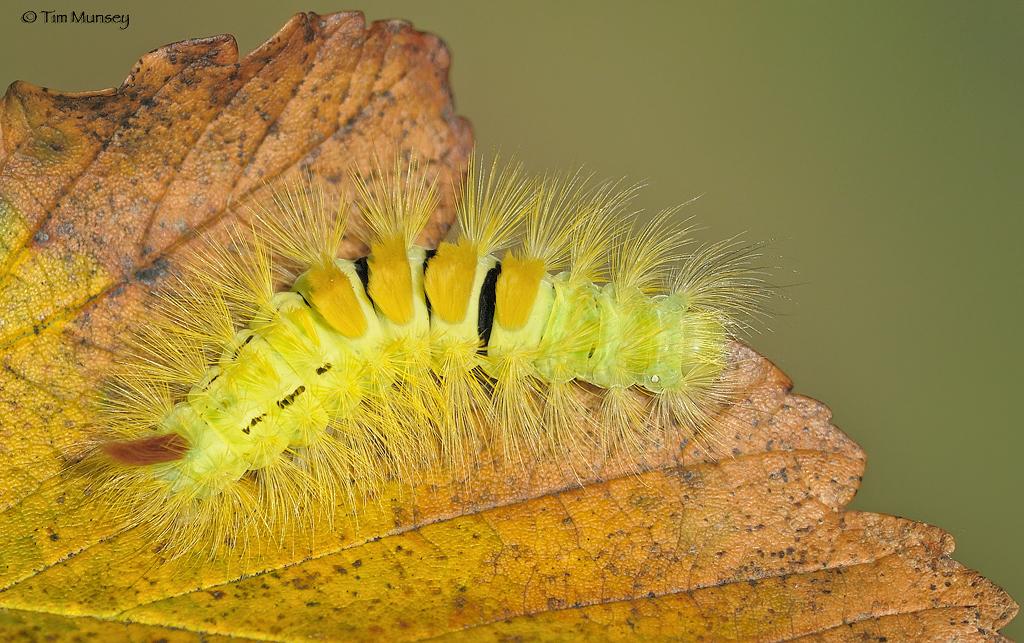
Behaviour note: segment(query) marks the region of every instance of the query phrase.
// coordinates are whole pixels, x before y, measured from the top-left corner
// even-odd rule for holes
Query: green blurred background
[[[246,53],[272,34],[296,11],[362,8],[369,18],[401,17],[446,39],[453,53],[452,81],[459,112],[472,120],[481,147],[514,151],[535,168],[570,168],[582,162],[601,174],[649,180],[640,202],[653,210],[704,195],[684,210],[709,227],[700,235],[708,240],[745,231],[750,238],[770,240],[784,294],[770,330],[751,342],[793,377],[798,391],[829,403],[837,423],[867,451],[870,465],[854,507],[896,514],[940,525],[957,537],[958,558],[1024,600],[1024,559],[1021,555],[1024,436],[1016,407],[1024,355],[1020,340],[1024,176],[1024,2],[952,2],[612,3],[372,1],[358,8],[325,1],[117,3],[81,1],[7,2],[0,10],[0,83],[22,79],[63,91],[117,86],[140,54],[171,41],[228,32]],[[22,24],[20,16],[26,9],[130,13],[130,26]],[[1024,639],[1024,621],[1005,632]]]

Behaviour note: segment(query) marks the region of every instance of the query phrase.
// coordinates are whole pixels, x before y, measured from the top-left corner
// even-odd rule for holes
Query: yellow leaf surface
[[[116,355],[117,338],[140,319],[139,304],[146,291],[161,283],[199,235],[218,235],[237,205],[258,197],[266,182],[308,171],[335,182],[352,161],[366,161],[379,141],[394,141],[433,162],[448,185],[459,178],[470,144],[469,125],[454,115],[447,84],[448,53],[438,39],[397,22],[366,25],[358,14],[296,16],[272,40],[240,62],[230,36],[184,42],[145,55],[121,89],[67,96],[19,83],[9,89],[0,112],[0,600],[0,637],[56,640],[219,640],[219,635],[266,640],[666,638],[689,639],[994,639],[1018,608],[1003,591],[951,559],[952,539],[938,528],[894,517],[843,511],[859,485],[865,459],[859,447],[832,425],[827,407],[791,392],[787,377],[747,347],[735,347],[745,397],[722,418],[724,458],[716,460],[690,441],[648,454],[638,470],[620,461],[605,462],[599,473],[579,481],[555,465],[538,463],[528,474],[482,467],[470,481],[431,480],[414,489],[392,488],[354,520],[247,560],[223,559],[200,566],[165,560],[138,531],[120,531],[88,503],[82,480],[66,474],[67,459],[88,434],[88,400]],[[447,230],[451,214],[446,201],[427,232],[435,241]]]

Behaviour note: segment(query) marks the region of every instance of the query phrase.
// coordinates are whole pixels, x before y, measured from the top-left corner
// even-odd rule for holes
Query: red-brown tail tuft
[[[141,466],[173,461],[181,459],[189,447],[188,442],[181,436],[175,433],[171,433],[128,441],[107,442],[101,446],[102,451],[114,460],[126,465]]]

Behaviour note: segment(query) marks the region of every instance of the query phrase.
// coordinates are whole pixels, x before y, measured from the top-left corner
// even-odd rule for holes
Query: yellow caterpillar
[[[134,339],[134,358],[112,382],[103,405],[103,492],[129,524],[142,524],[180,551],[220,547],[256,530],[274,536],[311,507],[328,507],[370,496],[388,479],[412,480],[428,467],[469,470],[485,452],[509,466],[523,466],[534,458],[552,458],[574,468],[605,454],[638,455],[673,422],[700,437],[721,405],[729,403],[727,348],[744,315],[753,311],[765,293],[749,248],[728,241],[686,252],[686,229],[671,225],[671,211],[637,227],[625,212],[635,190],[607,183],[590,188],[579,175],[538,180],[527,178],[518,166],[485,168],[474,161],[457,197],[458,234],[432,251],[414,242],[439,202],[435,188],[415,162],[353,178],[355,198],[331,208],[323,191],[309,185],[279,192],[271,205],[254,210],[251,229],[236,230],[227,246],[212,246],[192,263],[175,286],[157,294],[156,312]],[[351,200],[362,216],[369,256],[355,261],[338,258]],[[586,406],[595,391],[601,403],[595,412]]]

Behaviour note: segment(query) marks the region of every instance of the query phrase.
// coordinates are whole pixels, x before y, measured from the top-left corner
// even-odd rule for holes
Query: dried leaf
[[[229,36],[181,43],[147,54],[119,90],[64,96],[22,84],[11,86],[0,113],[0,448],[0,630],[6,637],[64,639],[217,640],[220,635],[276,640],[317,639],[695,638],[720,639],[994,639],[1018,608],[1002,590],[951,559],[953,539],[935,527],[883,515],[843,511],[859,485],[865,459],[859,447],[832,425],[827,407],[791,392],[787,377],[747,348],[736,346],[745,396],[723,419],[726,458],[716,461],[693,443],[648,454],[639,474],[623,463],[608,462],[598,476],[580,481],[551,464],[538,464],[529,476],[484,468],[467,484],[439,479],[411,491],[398,488],[315,542],[296,543],[251,561],[223,560],[199,568],[165,561],[136,531],[120,532],[85,499],[81,481],[61,473],[87,426],[86,400],[111,362],[118,335],[140,320],[139,303],[146,290],[160,283],[197,234],[218,234],[234,205],[258,196],[265,181],[305,170],[336,179],[351,160],[366,160],[377,141],[394,140],[435,162],[446,182],[456,181],[471,142],[468,126],[454,115],[446,83],[447,53],[440,41],[397,22],[365,26],[359,15],[297,16],[272,40],[239,63]],[[448,207],[431,229],[441,235],[451,220]]]

